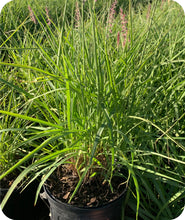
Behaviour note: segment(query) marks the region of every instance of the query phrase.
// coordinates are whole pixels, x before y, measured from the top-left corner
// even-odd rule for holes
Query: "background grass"
[[[1,140],[0,144],[2,177],[15,168],[26,168],[16,182],[29,173],[35,176],[52,172],[56,165],[64,162],[57,157],[65,154],[66,159],[86,155],[92,159],[98,144],[99,155],[105,152],[110,165],[107,171],[110,179],[115,161],[129,167],[130,176],[125,211],[126,219],[145,219],[172,219],[179,215],[184,207],[185,150],[185,114],[184,110],[185,94],[184,55],[184,14],[182,9],[174,2],[153,1],[153,3],[141,1],[133,1],[131,8],[128,1],[119,1],[115,8],[115,14],[110,27],[109,18],[113,1],[88,1],[83,4],[79,3],[80,19],[76,20],[76,1],[61,1],[46,1],[51,23],[49,26],[45,7],[46,3],[42,1],[13,1],[4,8],[0,16],[0,67],[1,71],[0,82]],[[126,42],[123,33],[123,25],[120,15],[120,6],[126,14],[124,28],[127,29]],[[84,172],[85,156],[82,164],[76,162],[81,178]],[[36,24],[31,20],[28,5],[30,5],[37,20]],[[98,142],[94,141],[97,135],[101,136]],[[120,35],[118,46],[118,31]]]

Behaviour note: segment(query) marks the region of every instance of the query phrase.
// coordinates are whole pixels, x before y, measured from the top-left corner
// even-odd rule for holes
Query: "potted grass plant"
[[[162,88],[166,88],[165,92],[171,91],[171,78],[164,76],[162,83],[160,74],[153,79],[154,72],[162,69],[157,59],[155,68],[153,69],[153,61],[161,56],[156,56],[159,47],[166,38],[166,34],[159,37],[150,33],[151,21],[150,14],[155,11],[157,3],[141,13],[140,18],[145,15],[145,26],[134,34],[131,1],[128,16],[124,15],[123,8],[119,9],[117,1],[106,1],[102,12],[99,1],[66,1],[61,10],[56,12],[56,19],[51,16],[50,8],[42,7],[35,0],[36,5],[26,6],[27,14],[21,23],[10,37],[16,44],[12,48],[5,39],[2,45],[7,45],[11,62],[1,61],[0,64],[4,75],[9,67],[13,75],[18,79],[16,83],[0,78],[8,86],[26,98],[25,105],[25,110],[14,108],[0,110],[1,115],[10,117],[26,123],[19,139],[19,144],[26,152],[19,160],[1,174],[0,180],[21,167],[27,162],[28,164],[14,181],[1,204],[2,209],[12,192],[23,179],[28,186],[39,176],[43,176],[36,191],[35,203],[43,186],[42,197],[48,200],[50,205],[51,219],[124,219],[124,209],[131,192],[135,200],[130,203],[130,208],[133,213],[132,217],[138,219],[138,212],[141,199],[141,217],[146,219],[153,218],[153,207],[148,212],[145,204],[151,204],[150,198],[160,209],[158,217],[165,208],[158,200],[165,201],[162,188],[158,180],[163,180],[178,188],[179,184],[183,186],[182,180],[183,176],[182,169],[178,170],[179,174],[176,180],[170,171],[166,174],[161,165],[167,166],[165,159],[184,164],[178,157],[167,156],[164,147],[169,140],[180,149],[185,149],[167,132],[172,129],[162,129],[155,124],[155,120],[163,126],[173,119],[173,113],[168,117],[164,116],[167,110],[163,103],[172,96],[164,96]],[[180,116],[174,126],[183,118],[184,113],[179,109]],[[162,33],[164,25],[162,21],[159,25]],[[142,182],[141,193],[137,179]],[[148,46],[149,38],[155,43]],[[178,195],[182,195],[184,191],[180,188]],[[141,20],[136,19],[136,28]],[[160,101],[158,94],[165,99]],[[169,51],[164,50],[166,58]],[[160,159],[155,159],[150,155],[154,155]],[[156,189],[156,196],[151,189]],[[99,10],[95,7],[99,4]],[[156,120],[163,115],[162,119]],[[183,127],[179,127],[181,132]],[[130,186],[132,190],[127,190]]]
[[[41,22],[42,14],[40,14],[41,19],[32,11],[31,7],[28,8],[33,22],[40,24],[46,34],[49,34],[52,38],[52,51],[47,51],[43,48],[49,43],[44,41],[44,45],[40,44],[28,30],[28,32],[33,42],[38,49],[36,56],[44,56],[46,61],[40,60],[40,67],[49,65],[54,73],[30,65],[13,63],[12,66],[25,70],[40,72],[42,76],[35,88],[40,84],[44,84],[45,88],[40,90],[38,94],[32,95],[22,90],[29,98],[33,97],[32,102],[37,103],[35,109],[39,105],[35,115],[31,116],[24,114],[1,110],[2,113],[30,122],[29,129],[24,131],[25,140],[21,143],[23,147],[27,143],[34,143],[33,146],[39,145],[24,157],[8,171],[1,175],[1,179],[41,149],[46,148],[49,153],[34,162],[24,170],[12,185],[12,189],[22,177],[37,167],[47,166],[37,172],[46,173],[42,181],[40,186],[46,181],[45,190],[50,196],[55,194],[55,201],[62,198],[63,202],[70,203],[85,210],[89,207],[98,208],[99,217],[120,219],[122,215],[122,205],[123,201],[120,196],[124,199],[129,177],[126,160],[123,156],[121,149],[123,138],[121,131],[120,117],[122,117],[122,111],[118,105],[119,101],[118,89],[111,69],[106,39],[98,39],[98,28],[96,22],[99,22],[94,13],[95,2],[91,5],[90,1],[87,6],[90,14],[86,18],[86,22],[90,25],[85,28],[83,4],[79,6],[77,2],[74,6],[74,13],[73,20],[69,29],[58,29],[49,17],[49,13],[46,9],[47,20],[44,20],[44,24]],[[57,196],[53,186],[60,183],[63,187],[62,194]],[[60,213],[54,212],[50,203],[52,219],[56,219]],[[112,13],[111,18],[112,20],[115,12],[115,5],[112,5]],[[54,27],[58,35],[57,37],[51,32]],[[101,44],[104,49],[100,51],[98,43],[101,40]],[[103,32],[108,33],[108,30],[101,27]],[[103,210],[104,204],[109,211]],[[105,66],[99,63],[105,60]],[[64,13],[66,9],[67,1],[65,2]],[[110,208],[109,202],[115,209]],[[74,31],[70,28],[75,25]],[[59,54],[55,59],[55,53]],[[5,200],[11,192],[11,188]],[[51,197],[47,198],[51,203]],[[65,36],[68,31],[69,37]],[[60,181],[55,183],[56,178]],[[64,15],[63,24],[66,19]],[[60,41],[56,41],[59,36]],[[61,187],[57,189],[61,192]],[[86,214],[83,218],[87,218]],[[97,218],[96,214],[93,218]],[[49,54],[51,52],[52,58]],[[83,195],[84,199],[80,196]]]

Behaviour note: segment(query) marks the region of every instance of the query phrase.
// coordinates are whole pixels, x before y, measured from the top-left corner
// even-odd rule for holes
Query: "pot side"
[[[48,186],[44,186],[44,190],[48,201],[50,206],[50,208],[51,220],[103,220],[122,220],[124,215],[123,212],[123,203],[125,198],[126,190],[126,188],[119,197],[113,201],[103,206],[99,207],[85,207],[83,208],[71,205],[67,203],[65,203],[55,198],[51,193],[47,187]]]

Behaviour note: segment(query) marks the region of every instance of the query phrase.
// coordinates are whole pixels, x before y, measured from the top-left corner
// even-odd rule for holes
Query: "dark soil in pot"
[[[59,167],[57,171],[49,178],[45,187],[45,191],[47,195],[48,200],[50,204],[50,208],[52,220],[60,220],[58,219],[67,220],[71,219],[76,220],[89,219],[95,220],[99,219],[120,220],[122,219],[122,207],[124,200],[126,188],[124,183],[125,179],[122,177],[117,176],[113,177],[112,182],[113,191],[112,193],[108,182],[103,181],[103,178],[98,178],[101,176],[96,176],[84,181],[80,188],[74,197],[70,204],[67,203],[79,180],[77,174],[75,174],[73,170],[67,168],[68,165],[64,165]]]
[[[35,207],[34,204],[35,195],[39,182],[40,181],[36,180],[28,186],[22,193],[20,188],[16,188],[13,192],[3,209],[3,213],[8,217],[11,219],[16,220],[49,220],[49,212],[48,208],[43,201],[39,198],[37,203]],[[9,188],[13,180],[13,179],[9,178],[8,180],[7,178],[3,180],[5,181],[1,181],[1,187],[3,187],[4,188],[0,188],[0,202],[2,201]]]

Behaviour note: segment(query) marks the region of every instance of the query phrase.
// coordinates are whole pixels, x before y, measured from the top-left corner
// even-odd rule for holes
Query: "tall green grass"
[[[106,181],[110,183],[115,170],[120,165],[127,166],[128,172],[127,182],[128,186],[127,201],[124,208],[126,219],[140,218],[147,219],[171,219],[177,216],[182,211],[184,200],[185,159],[183,155],[185,147],[184,132],[185,127],[184,118],[185,85],[184,70],[184,20],[178,15],[184,12],[174,3],[164,3],[162,6],[160,1],[156,1],[150,6],[138,6],[135,10],[131,2],[128,12],[125,17],[127,33],[126,38],[122,33],[122,23],[117,5],[111,27],[109,21],[113,1],[107,1],[102,6],[100,1],[87,1],[83,4],[78,2],[80,14],[79,21],[76,15],[76,3],[72,1],[65,1],[59,14],[54,3],[48,2],[51,25],[48,24],[45,8],[37,1],[25,3],[23,12],[18,1],[5,8],[1,17],[2,31],[0,47],[1,57],[0,65],[1,71],[0,81],[1,103],[0,111],[1,115],[1,152],[8,157],[3,156],[2,169],[0,179],[17,169],[27,166],[16,179],[1,206],[3,207],[9,195],[17,184],[26,177],[31,181],[38,176],[45,174],[37,192],[37,196],[43,183],[60,164],[69,162],[71,158],[75,158],[75,164],[79,177],[79,182],[73,194],[77,191],[84,178],[96,175],[93,168],[99,167]],[[5,15],[13,16],[13,7],[20,11],[20,19],[6,20]],[[37,24],[31,20],[27,4],[31,5]],[[105,156],[108,166],[104,166],[99,159],[100,156]],[[11,166],[7,167],[8,158],[11,157]],[[17,153],[20,157],[19,162],[14,158]],[[118,32],[120,33],[118,45]],[[104,11],[100,10],[104,5]]]

